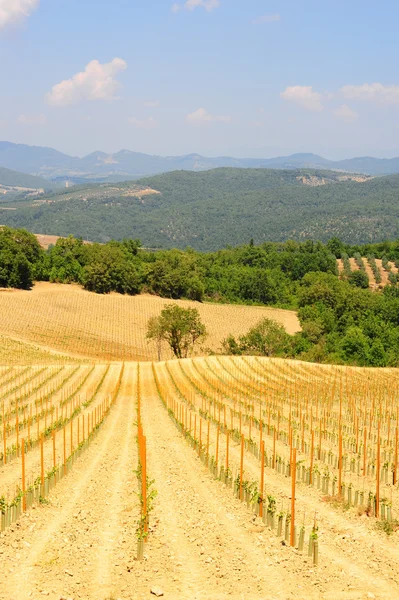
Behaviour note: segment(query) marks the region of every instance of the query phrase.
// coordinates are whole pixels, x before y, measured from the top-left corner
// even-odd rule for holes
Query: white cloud
[[[119,72],[124,71],[127,67],[127,63],[120,58],[114,58],[111,62],[102,64],[97,60],[93,60],[86,66],[85,70],[74,75],[71,79],[65,80],[53,86],[52,90],[47,95],[47,100],[49,104],[56,106],[64,106],[78,103],[85,100],[105,100],[114,99],[119,84],[115,77]]]
[[[273,14],[271,15],[266,15],[260,16],[253,20],[252,23],[256,25],[263,24],[271,23],[273,22],[277,22],[281,20],[281,18],[279,14]]]
[[[294,102],[305,109],[314,112],[320,112],[324,108],[322,103],[323,95],[313,90],[312,86],[293,86],[285,88],[287,89],[279,95],[286,101]]]
[[[203,108],[199,108],[199,109],[192,113],[186,116],[186,122],[193,124],[202,124],[212,122],[220,122],[227,123],[231,122],[231,117],[227,116],[219,116],[210,114],[207,110]]]
[[[160,102],[156,100],[157,101],[148,101],[144,102],[144,106],[146,107],[153,108],[158,108],[160,106]]]
[[[171,8],[172,12],[176,13],[183,9],[192,11],[200,7],[204,8],[207,12],[211,12],[220,6],[220,0],[186,0],[183,5],[176,3],[172,4]]]
[[[348,122],[352,122],[356,120],[359,116],[357,112],[350,108],[347,104],[343,104],[333,111],[333,113],[337,119]]]
[[[135,127],[141,129],[154,129],[158,127],[159,123],[152,117],[146,118],[148,119],[143,119],[141,120],[135,117],[132,117],[128,119],[129,123]]]
[[[31,13],[38,7],[40,0],[0,0],[0,29],[12,24],[17,23],[30,16]]]
[[[399,85],[391,85],[387,86],[379,83],[366,84],[361,85],[347,85],[341,88],[341,91],[345,98],[359,100],[374,102],[382,104],[395,104],[399,103]]]
[[[45,124],[47,120],[45,115],[41,114],[21,114],[17,119],[17,123],[22,125],[33,126],[38,126],[43,125]]]

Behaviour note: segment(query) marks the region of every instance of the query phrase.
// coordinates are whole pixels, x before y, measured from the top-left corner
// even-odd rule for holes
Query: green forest
[[[204,252],[247,243],[253,238],[255,244],[292,239],[300,241],[319,239],[324,242],[335,236],[350,244],[372,243],[385,239],[399,238],[399,175],[373,178],[363,182],[342,180],[346,174],[308,169],[290,170],[223,168],[199,173],[179,171],[142,179],[134,183],[160,192],[139,197],[129,193],[132,183],[79,187],[48,195],[36,205],[27,206],[15,203],[14,210],[1,210],[0,221],[12,227],[23,227],[33,232],[65,236],[71,234],[91,241],[106,242],[112,239],[140,238],[144,246],[150,248],[192,248]]]
[[[26,231],[4,227],[0,231],[0,286],[30,289],[34,280],[66,283],[77,282],[90,291],[104,294],[113,291],[128,294],[145,292],[172,299],[186,298],[200,302],[216,302],[266,305],[297,309],[302,331],[293,337],[276,328],[274,323],[261,324],[238,339],[227,338],[222,352],[263,354],[267,351],[271,355],[293,357],[308,361],[375,366],[399,366],[399,285],[394,283],[378,291],[365,290],[357,279],[339,279],[335,258],[342,253],[366,252],[364,247],[348,246],[335,237],[326,244],[311,241],[255,244],[251,241],[247,244],[207,253],[177,249],[152,252],[143,248],[139,240],[112,241],[106,244],[84,244],[82,240],[72,237],[61,239],[46,251],[41,249],[35,237]],[[367,250],[399,261],[399,241],[367,246]]]

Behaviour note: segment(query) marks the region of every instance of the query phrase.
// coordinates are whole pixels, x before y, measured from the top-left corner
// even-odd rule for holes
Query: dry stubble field
[[[378,521],[398,518],[399,505],[397,474],[399,373],[393,369],[363,369],[315,365],[293,361],[247,357],[204,357],[156,363],[126,361],[126,353],[138,347],[137,337],[122,337],[121,314],[125,299],[115,296],[103,298],[56,286],[52,309],[47,285],[31,296],[34,309],[21,325],[17,323],[27,309],[25,293],[1,293],[1,302],[14,300],[15,313],[7,318],[1,310],[3,341],[10,335],[29,342],[40,342],[41,348],[19,341],[8,341],[9,363],[4,355],[0,369],[0,494],[3,531],[0,535],[0,600],[78,599],[97,600],[151,598],[151,587],[161,587],[165,598],[206,600],[284,598],[346,599],[399,598],[397,533],[388,536],[376,528]],[[138,399],[143,430],[147,440],[147,473],[157,491],[143,561],[137,561],[136,526],[140,517],[139,488],[135,472],[138,462],[137,437]],[[296,480],[294,548],[283,531],[291,510],[293,472]],[[316,519],[319,550],[318,567],[308,555],[307,543]],[[216,344],[225,334],[227,325],[217,312],[212,335]],[[108,321],[101,325],[106,310],[97,308],[91,323],[88,305],[102,307],[108,302]],[[95,350],[112,355],[112,363],[99,360]],[[40,314],[43,321],[41,335],[31,319]],[[302,526],[306,542],[304,552],[297,549]],[[261,485],[261,446],[264,458],[263,491]],[[246,502],[233,495],[234,481]],[[297,456],[297,469],[291,469],[294,448]],[[263,499],[264,518],[259,516],[259,499]],[[83,324],[77,326],[76,306]],[[116,325],[109,322],[117,308]],[[27,510],[18,517],[25,498]],[[45,339],[45,324],[53,326]],[[22,463],[22,439],[26,450]],[[65,357],[50,350],[64,351]],[[341,482],[341,498],[336,490]]]
[[[147,324],[150,317],[159,315],[164,305],[173,301],[149,295],[141,295],[132,297],[115,294],[102,296],[85,291],[77,285],[61,285],[40,282],[30,291],[0,291],[0,333],[17,341],[33,344],[45,355],[49,350],[91,359],[110,360],[157,360],[156,347],[145,340]],[[215,351],[220,350],[222,340],[230,334],[237,335],[245,332],[265,316],[281,322],[290,334],[298,331],[300,326],[295,312],[269,308],[234,305],[204,304],[186,301],[176,301],[181,307],[196,306],[209,333],[204,346]],[[160,358],[167,359],[173,357],[166,346]]]

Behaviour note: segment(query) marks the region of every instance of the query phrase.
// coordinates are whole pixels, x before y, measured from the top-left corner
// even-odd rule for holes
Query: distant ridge
[[[332,161],[311,153],[301,153],[267,159],[246,158],[242,159],[227,156],[217,157],[205,157],[195,153],[182,156],[161,156],[144,154],[123,149],[113,154],[95,151],[82,158],[69,156],[51,148],[12,143],[5,141],[0,143],[0,166],[62,182],[68,180],[74,183],[118,181],[127,180],[179,170],[202,171],[223,167],[246,168],[293,169],[309,168],[340,171],[371,175],[399,174],[399,157],[390,159],[382,159],[370,157],[359,157],[336,161]]]
[[[42,189],[46,191],[56,189],[57,185],[50,181],[42,177],[39,177],[2,167],[0,167],[0,188],[6,189],[11,188],[16,188],[38,190]]]

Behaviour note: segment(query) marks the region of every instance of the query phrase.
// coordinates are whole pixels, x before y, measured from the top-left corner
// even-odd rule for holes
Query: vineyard
[[[1,599],[59,598],[133,598],[147,598],[162,591],[166,598],[393,598],[399,596],[397,542],[399,523],[398,454],[399,413],[397,403],[399,375],[395,369],[367,369],[322,365],[271,358],[211,356],[160,362],[66,362],[0,367],[0,547]]]
[[[345,253],[341,259],[337,259],[338,270],[341,276],[347,277],[352,273],[356,271],[362,271],[369,277],[369,287],[372,289],[377,289],[388,285],[398,283],[399,265],[385,258],[377,259],[372,255],[364,257],[357,253],[354,257],[349,258]]]
[[[149,295],[125,296],[118,294],[98,295],[85,291],[76,285],[61,285],[38,282],[31,291],[0,291],[0,332],[10,340],[3,340],[10,347],[6,352],[0,351],[7,363],[11,360],[16,364],[26,364],[26,356],[34,364],[42,361],[46,364],[56,361],[55,351],[59,355],[58,362],[64,363],[72,358],[108,361],[113,360],[157,360],[157,347],[146,339],[147,324],[150,317],[158,316],[164,306],[173,301]],[[264,317],[272,318],[282,323],[290,334],[300,330],[300,324],[294,311],[252,306],[205,304],[186,301],[176,301],[182,307],[195,306],[206,325],[209,334],[205,341],[205,348],[200,348],[199,352],[204,353],[208,348],[218,352],[223,339],[230,334],[237,335],[244,333]],[[161,350],[161,359],[173,358],[169,348],[166,344]]]

